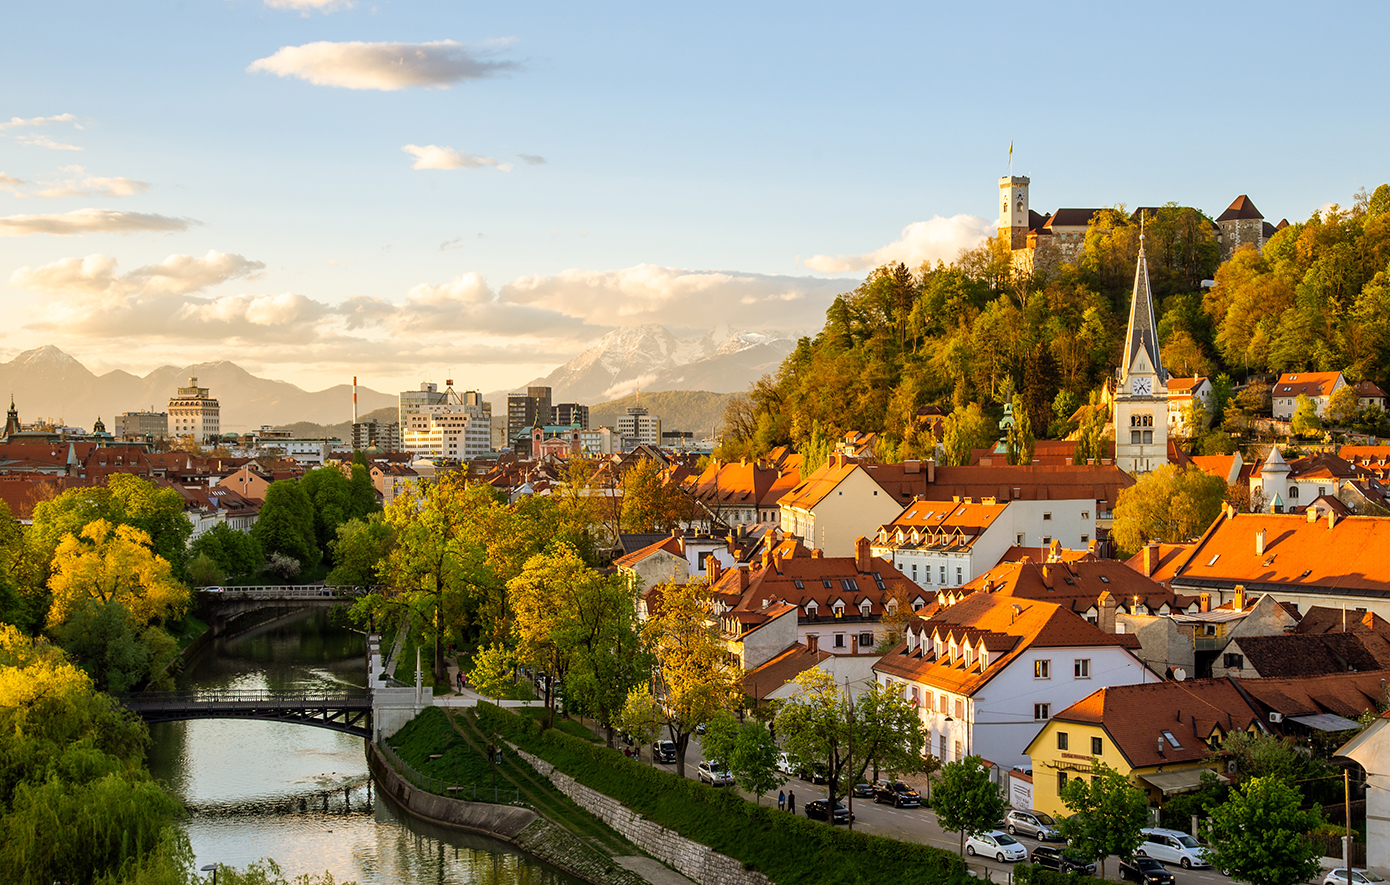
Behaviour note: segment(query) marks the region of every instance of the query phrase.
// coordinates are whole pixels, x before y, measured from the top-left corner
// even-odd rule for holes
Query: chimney
[[[1158,742],[1158,754],[1163,757],[1165,753],[1165,739],[1161,735],[1157,738]]]
[[[812,653],[816,653],[818,650],[818,634],[808,634],[806,638],[808,650]]]
[[[811,553],[811,558],[815,559],[819,559],[823,558],[823,550],[819,548],[812,548]]]
[[[354,425],[358,423],[358,406],[357,383],[357,376],[353,376],[352,408],[353,420]]]
[[[1337,514],[1333,511],[1329,509],[1328,516],[1328,528],[1330,529],[1334,528],[1338,521]]]
[[[1208,592],[1204,592],[1199,595],[1199,612],[1206,613],[1211,610],[1211,594]]]
[[[1315,506],[1311,505],[1306,509],[1306,519],[1308,523],[1312,523],[1316,522],[1318,518],[1317,509]]]
[[[934,459],[932,459],[927,461],[927,484],[934,484],[935,478],[936,465]]]
[[[717,582],[722,572],[721,563],[719,559],[710,553],[706,560],[706,568],[711,583]]]
[[[1233,601],[1233,607],[1235,611],[1244,611],[1246,600],[1246,589],[1244,585],[1239,584],[1235,586]]]
[[[1265,551],[1267,532],[1262,528],[1255,532],[1255,551],[1257,556],[1263,556]]]
[[[1117,602],[1112,594],[1106,589],[1098,599],[1098,621],[1097,626],[1105,633],[1114,634],[1116,630],[1116,618]]]
[[[855,551],[855,561],[856,570],[861,573],[868,573],[872,571],[870,551],[870,543],[868,539],[861,536],[856,540]]]
[[[921,461],[913,459],[903,461],[903,465],[905,474],[913,475],[921,473]]]
[[[766,569],[772,564],[772,551],[770,547],[765,547],[761,556],[761,568]]]
[[[1047,556],[1048,562],[1060,562],[1062,557],[1060,541],[1054,538],[1049,547]]]
[[[749,582],[749,571],[747,567],[737,566],[738,578],[738,588],[740,592],[747,590]]]
[[[1146,545],[1143,552],[1143,572],[1145,576],[1152,577],[1157,568],[1159,560],[1160,545],[1157,541],[1151,540]]]
[[[1044,585],[1049,590],[1054,590],[1054,580],[1051,574],[1049,566],[1045,564],[1041,568],[1041,572]]]

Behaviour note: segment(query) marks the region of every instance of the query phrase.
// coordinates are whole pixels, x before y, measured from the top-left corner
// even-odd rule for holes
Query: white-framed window
[[[1090,669],[1091,659],[1074,659],[1074,678],[1079,679],[1087,679],[1091,678]]]
[[[1050,679],[1050,659],[1041,659],[1035,661],[1034,671],[1034,678],[1042,680]]]
[[[1050,704],[1046,703],[1034,703],[1034,717],[1035,721],[1042,721],[1050,718]]]
[[[1044,512],[1043,517],[1043,521],[1050,521],[1052,518],[1052,512]]]

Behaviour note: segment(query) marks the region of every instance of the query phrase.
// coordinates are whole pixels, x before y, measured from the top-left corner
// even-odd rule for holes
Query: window
[[[943,715],[949,715],[948,696],[944,693],[939,695],[939,708],[938,708]]]
[[[1043,536],[1042,541],[1042,546],[1046,547],[1050,545],[1052,540],[1051,536]]]
[[[1292,500],[1297,500],[1298,496],[1298,487],[1295,485],[1291,485],[1289,489],[1289,498]]]
[[[1052,512],[1044,512],[1043,517],[1043,521],[1050,521],[1052,518]]]
[[[1137,430],[1131,430],[1131,445],[1137,445],[1141,443],[1141,432]],[[1065,774],[1061,775],[1064,783],[1065,779]]]
[[[1035,666],[1034,679],[1050,679],[1050,660],[1045,659],[1035,661]]]
[[[860,633],[858,642],[861,649],[868,648],[872,648],[874,645],[874,638],[872,633],[865,632],[867,633]]]
[[[1065,751],[1069,749],[1069,736],[1067,732],[1058,731],[1057,734],[1057,750]]]
[[[1050,719],[1050,704],[1044,703],[1036,703],[1034,706],[1034,717],[1035,721],[1040,721]]]
[[[1081,519],[1085,520],[1089,518],[1089,511],[1081,511]]]
[[[1223,662],[1225,667],[1229,669],[1239,669],[1243,668],[1243,655],[1234,653],[1225,653]]]
[[[955,718],[963,720],[965,718],[964,713],[965,711],[963,698],[955,698]]]
[[[834,636],[834,647],[839,648],[845,647],[845,634],[841,633],[836,633]]]
[[[1183,749],[1182,745],[1172,732],[1167,730],[1161,732],[1171,746],[1176,749]]]
[[[1067,781],[1067,774],[1063,771],[1059,771],[1057,777],[1057,785],[1058,795],[1060,796]]]
[[[1153,431],[1149,430],[1145,430],[1143,433],[1143,444],[1153,444]]]
[[[963,574],[962,567],[957,566],[956,571],[956,581],[958,585],[963,583]]]
[[[918,704],[920,699],[918,686],[914,685],[911,688],[911,701],[915,707]]]
[[[1091,754],[1097,756],[1102,755],[1103,751],[1103,739],[1099,737],[1091,737]]]
[[[1085,544],[1089,542],[1089,534],[1081,534],[1081,543]]]
[[[1016,536],[1016,546],[1025,546],[1025,537],[1024,533],[1018,533]]]
[[[957,739],[954,743],[954,757],[957,761],[963,758],[962,751],[962,742]]]
[[[1090,679],[1090,659],[1074,659],[1074,677],[1078,679]]]
[[[911,577],[914,582],[916,582],[918,578],[918,567],[916,563],[911,565]]]
[[[947,761],[947,738],[945,734],[939,736],[939,752],[938,754],[943,763]]]
[[[939,567],[940,583],[944,585],[947,581],[946,570],[946,566],[943,565]]]

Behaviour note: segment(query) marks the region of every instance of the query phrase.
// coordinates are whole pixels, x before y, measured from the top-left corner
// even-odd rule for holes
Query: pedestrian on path
[[[463,672],[461,669],[457,673],[458,692],[461,693],[463,692],[465,682]]]
[[[795,807],[796,803],[794,791],[789,791],[787,795],[787,809],[790,813],[795,814]]]
[[[786,805],[786,797],[784,792],[779,790],[778,801],[778,810],[784,810]]]

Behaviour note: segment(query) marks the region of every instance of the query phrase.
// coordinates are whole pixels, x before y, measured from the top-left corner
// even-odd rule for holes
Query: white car
[[[1183,869],[1212,866],[1207,851],[1194,837],[1181,831],[1159,828],[1146,828],[1141,831],[1145,840],[1135,849],[1135,856],[1149,856],[1166,863],[1179,863]]]
[[[995,858],[998,862],[1013,861],[1024,861],[1027,857],[1027,849],[1011,836],[1000,830],[994,830],[987,833],[968,836],[965,843],[966,854],[972,856],[981,855]]]
[[[1383,878],[1375,873],[1364,870],[1354,870],[1349,871],[1345,868],[1336,868],[1329,872],[1323,881],[1323,885],[1374,885],[1385,882]]]
[[[702,760],[698,765],[697,770],[699,779],[713,786],[724,786],[733,784],[733,778],[721,762],[716,761]]]
[[[777,771],[789,777],[794,777],[796,773],[796,767],[787,752],[780,752],[775,765]]]

